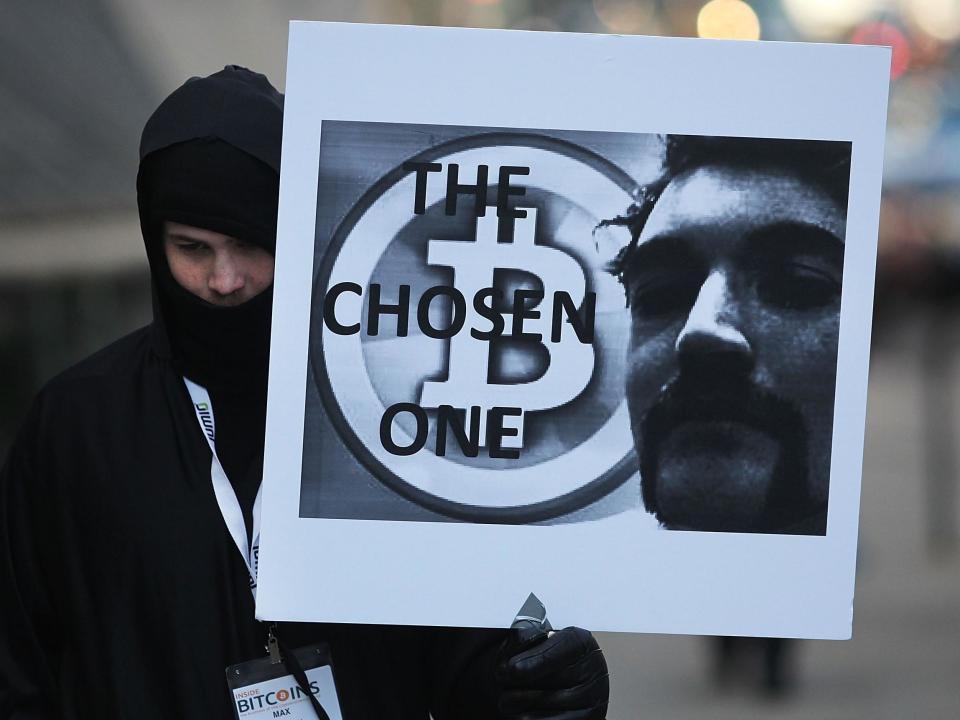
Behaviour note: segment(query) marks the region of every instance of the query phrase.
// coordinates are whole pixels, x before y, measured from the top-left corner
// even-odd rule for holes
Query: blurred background
[[[674,636],[601,635],[612,673],[611,720],[634,718],[960,718],[960,551],[958,547],[960,460],[960,327],[960,0],[406,0],[4,0],[0,14],[0,376],[0,459],[4,455],[33,395],[50,376],[150,319],[148,275],[136,217],[135,186],[139,132],[154,106],[188,76],[208,74],[231,62],[253,67],[283,88],[288,19],[330,20],[747,39],[879,44],[893,47],[868,423],[863,482],[860,557],[853,641],[773,643]]]

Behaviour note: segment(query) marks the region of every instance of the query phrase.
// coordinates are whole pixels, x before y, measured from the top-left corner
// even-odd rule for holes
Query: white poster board
[[[850,637],[871,315],[889,59],[885,48],[293,22],[289,44],[257,611],[266,620],[505,627],[531,590],[544,602],[554,625],[616,631],[843,638]]]

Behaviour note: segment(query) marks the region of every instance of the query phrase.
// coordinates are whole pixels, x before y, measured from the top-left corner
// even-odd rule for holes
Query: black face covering
[[[268,359],[272,286],[252,299],[240,305],[224,307],[208,303],[182,287],[171,275],[163,245],[163,224],[168,220],[225,234],[274,252],[279,178],[272,168],[219,139],[199,139],[172,146],[148,155],[141,170],[141,208],[146,242],[158,301],[166,325],[173,363],[178,371],[212,391],[265,391]]]

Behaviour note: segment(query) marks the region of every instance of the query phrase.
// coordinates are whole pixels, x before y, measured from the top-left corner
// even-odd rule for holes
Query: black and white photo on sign
[[[578,522],[642,507],[665,529],[825,534],[850,150],[849,142],[327,122],[322,127],[308,392],[305,417],[301,515],[313,517],[518,523]]]

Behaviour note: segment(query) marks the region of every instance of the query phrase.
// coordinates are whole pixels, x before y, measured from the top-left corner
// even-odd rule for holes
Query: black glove
[[[607,666],[601,649],[591,633],[581,628],[572,627],[553,633],[533,624],[514,630],[500,648],[496,673],[500,689],[499,710],[502,716],[519,720],[605,720],[609,696],[609,682]]]

